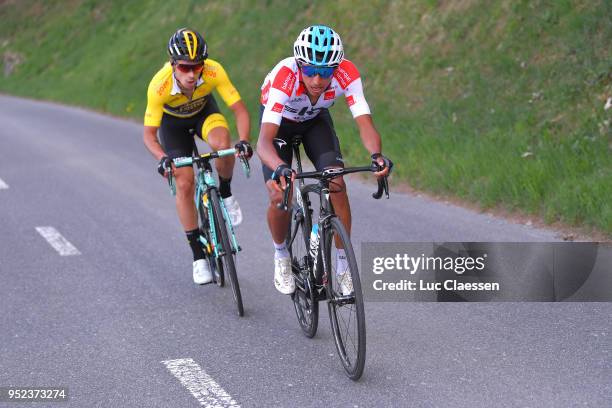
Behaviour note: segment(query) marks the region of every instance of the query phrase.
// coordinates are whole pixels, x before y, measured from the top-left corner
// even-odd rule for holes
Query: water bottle
[[[311,231],[310,238],[310,254],[315,261],[317,258],[319,239],[318,228],[318,224],[314,224]]]

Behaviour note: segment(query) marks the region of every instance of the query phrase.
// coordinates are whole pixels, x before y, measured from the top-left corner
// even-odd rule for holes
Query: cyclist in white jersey
[[[326,25],[309,26],[301,32],[294,44],[294,56],[281,60],[266,77],[261,89],[261,125],[257,148],[257,152],[263,164],[263,172],[270,199],[267,218],[275,249],[275,269],[274,282],[277,289],[284,294],[292,294],[295,289],[290,260],[285,241],[289,223],[289,214],[276,207],[282,200],[282,192],[286,187],[285,177],[293,174],[290,168],[292,159],[291,141],[294,135],[301,135],[305,152],[318,171],[328,168],[344,166],[339,144],[328,109],[339,97],[343,96],[357,124],[362,142],[373,160],[385,167],[374,176],[386,176],[393,164],[382,154],[381,138],[374,126],[367,101],[364,96],[360,73],[352,62],[344,58],[343,46],[339,35]],[[350,234],[351,214],[344,178],[333,179],[337,187],[330,197],[335,211]],[[343,294],[352,293],[352,283],[343,249],[338,249],[337,269]]]

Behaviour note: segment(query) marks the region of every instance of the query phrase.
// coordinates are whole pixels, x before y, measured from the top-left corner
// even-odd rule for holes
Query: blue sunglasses
[[[323,67],[307,65],[300,65],[303,74],[308,77],[312,77],[316,75],[322,76],[320,78],[327,79],[333,75],[336,68],[332,67]]]

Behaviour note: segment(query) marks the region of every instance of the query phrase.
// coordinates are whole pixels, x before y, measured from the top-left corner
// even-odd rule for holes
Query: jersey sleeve
[[[294,89],[297,78],[294,72],[288,67],[283,65],[277,70],[273,70],[271,74],[267,79],[262,90],[262,94],[261,101],[264,106],[264,110],[261,122],[266,123],[280,124],[282,120],[282,112]]]
[[[369,106],[365,98],[361,78],[358,78],[351,83],[345,90],[345,96],[346,102],[352,114],[353,118],[363,115],[371,113]]]
[[[144,117],[144,126],[149,126],[158,127],[161,125],[161,121],[163,113],[163,102],[160,95],[161,91],[165,84],[158,85],[153,80],[148,87],[147,96],[147,105]]]
[[[232,105],[241,100],[241,96],[231,82],[224,68],[220,64],[216,64],[215,78],[217,82],[216,89],[228,107]]]
[[[369,106],[364,95],[362,82],[360,74],[357,68],[351,61],[344,59],[336,71],[334,76],[344,91],[347,104],[352,114],[353,118],[366,114],[370,114]]]

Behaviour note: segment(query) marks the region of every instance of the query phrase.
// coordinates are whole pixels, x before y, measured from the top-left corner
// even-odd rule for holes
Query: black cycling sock
[[[225,179],[220,176],[219,177],[219,191],[221,198],[226,198],[232,195],[231,190],[231,182],[232,178],[230,177],[229,179]]]
[[[190,231],[186,231],[186,234],[188,241],[193,253],[194,261],[200,260],[205,258],[205,254],[200,241],[199,242],[200,233],[200,229],[195,229]]]

